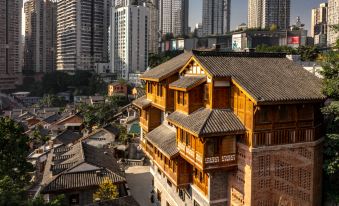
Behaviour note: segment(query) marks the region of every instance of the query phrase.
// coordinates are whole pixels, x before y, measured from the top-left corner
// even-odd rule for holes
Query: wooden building
[[[146,95],[134,101],[134,105],[140,109],[140,124],[142,129],[141,146],[152,162],[151,172],[154,177],[154,189],[157,193],[158,201],[164,206],[173,205],[212,206],[227,205],[237,206],[246,205],[260,206],[283,205],[297,205],[316,206],[321,204],[322,145],[323,141],[321,108],[325,98],[321,90],[322,85],[321,80],[306,71],[300,66],[287,59],[284,54],[215,52],[211,51],[195,51],[184,53],[153,69],[144,73],[140,78],[146,81]]]

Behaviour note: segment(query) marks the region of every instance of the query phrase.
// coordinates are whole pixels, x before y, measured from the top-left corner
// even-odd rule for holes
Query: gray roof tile
[[[212,136],[221,135],[225,135],[231,133],[242,133],[247,130],[241,122],[231,110],[223,109],[212,109],[202,108],[194,112],[189,115],[176,111],[171,114],[167,118],[167,120],[172,123],[180,126],[198,136],[207,136],[214,135]]]
[[[205,82],[206,81],[206,77],[204,76],[184,76],[182,77],[176,81],[170,84],[170,88],[177,88],[189,90],[190,89]]]
[[[172,129],[165,125],[160,125],[160,126],[156,128],[150,132],[146,135],[146,139],[149,141],[165,154],[167,156],[171,158],[172,157],[178,154],[179,152],[176,146],[176,134],[175,130]]]
[[[143,96],[133,101],[132,104],[141,109],[147,108],[147,107],[151,105],[151,101],[146,98],[146,96]]]
[[[184,52],[184,53],[177,56],[165,62],[150,70],[145,72],[140,78],[143,79],[151,79],[155,81],[160,81],[167,77],[168,77],[178,72],[188,61],[191,57],[192,56],[192,52]]]
[[[214,77],[230,77],[236,81],[244,89],[258,102],[295,101],[323,100],[325,96],[322,93],[322,81],[318,78],[307,71],[301,66],[287,59],[284,54],[229,52],[204,52],[194,51],[194,56],[202,66],[206,69],[208,73]]]

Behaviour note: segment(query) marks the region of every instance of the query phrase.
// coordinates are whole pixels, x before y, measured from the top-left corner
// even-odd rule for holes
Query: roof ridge
[[[206,108],[202,108],[205,110],[205,109],[209,110],[210,114],[209,112],[208,116],[202,126],[199,130],[199,134],[198,132],[199,136],[204,129],[211,116],[213,112],[213,109]]]

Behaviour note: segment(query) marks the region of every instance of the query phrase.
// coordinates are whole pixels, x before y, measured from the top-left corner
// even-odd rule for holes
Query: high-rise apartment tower
[[[276,25],[278,29],[288,29],[290,25],[290,0],[248,0],[248,28],[268,28],[272,26],[272,25]]]
[[[230,12],[231,0],[203,0],[203,34],[204,36],[213,35],[220,35],[230,31]]]
[[[188,32],[188,17],[189,1],[187,0],[159,0],[159,30],[161,34],[165,34],[172,33],[174,37],[186,35]]]
[[[50,72],[56,70],[56,52],[55,54],[56,46],[56,19],[57,5],[56,0],[29,0],[24,3],[25,19],[25,45],[24,56],[25,60],[23,69],[24,71],[37,72]]]
[[[311,35],[314,39],[314,44],[326,46],[327,40],[327,20],[328,8],[328,4],[326,3],[322,3],[319,8],[316,8],[312,9],[311,24]]]
[[[22,0],[1,0],[0,3],[0,90],[13,89],[16,81],[17,81],[17,73],[21,71],[20,55],[21,29],[21,18]]]
[[[337,25],[339,24],[339,0],[329,0],[328,3],[328,33],[327,38],[328,42],[327,42],[329,46],[334,46],[336,42],[339,37],[339,33],[333,30],[332,26]]]
[[[92,0],[64,0],[58,1],[57,24],[57,69],[66,71],[85,70],[95,70],[95,63],[104,63],[109,61],[108,48],[108,35],[111,1],[107,0],[96,1]]]
[[[126,1],[124,6],[116,7],[112,6],[111,34],[111,67],[113,72],[117,74],[117,78],[120,79],[120,78],[128,80],[129,78],[129,74],[132,73],[142,72],[146,70],[148,63],[148,12],[146,7],[144,6],[135,5],[130,2]]]

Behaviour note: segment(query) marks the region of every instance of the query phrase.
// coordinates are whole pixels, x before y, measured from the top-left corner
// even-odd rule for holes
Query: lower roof
[[[160,125],[160,126],[156,128],[147,134],[145,138],[155,146],[165,155],[170,158],[172,158],[178,154],[179,152],[176,145],[176,131],[169,126],[165,125]]]
[[[232,134],[243,133],[247,130],[245,127],[235,114],[229,109],[215,109],[201,108],[196,111],[188,115],[178,111],[174,112],[167,117],[167,120],[177,126],[181,127],[195,135],[199,137],[203,137],[212,136]]]
[[[133,101],[132,104],[141,109],[144,109],[150,106],[151,106],[151,101],[146,98],[146,96],[143,96]]]

